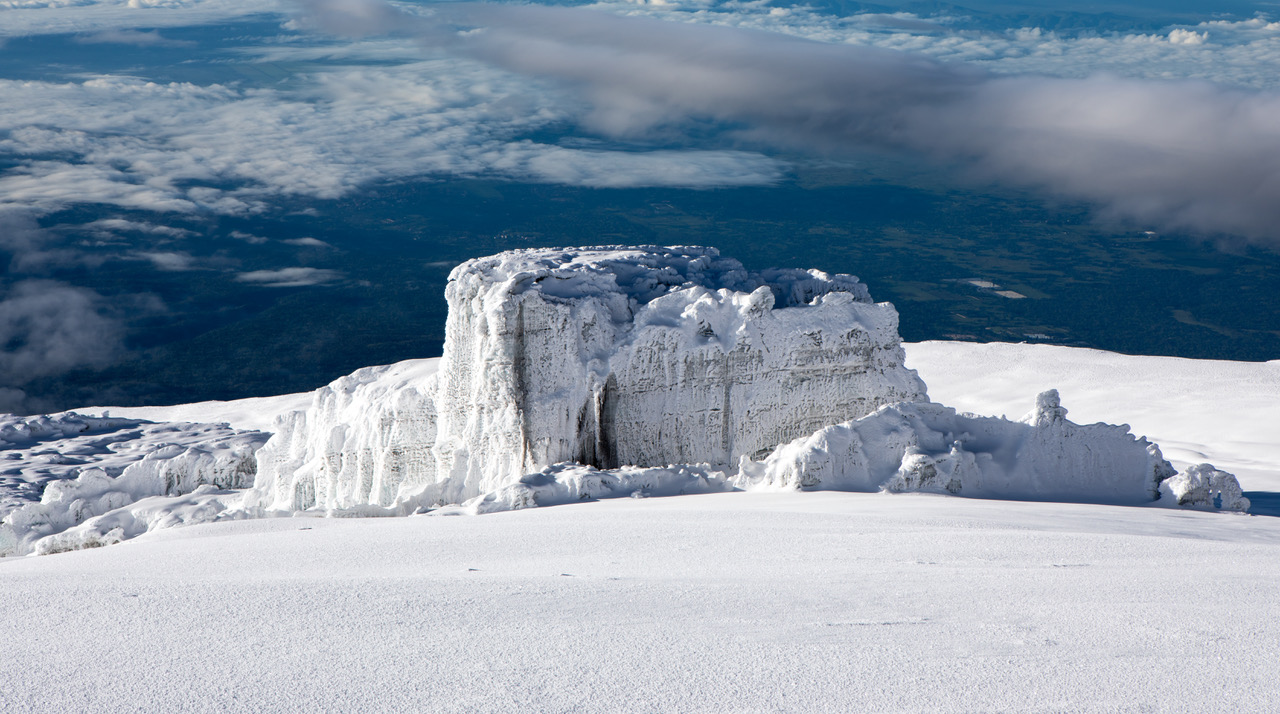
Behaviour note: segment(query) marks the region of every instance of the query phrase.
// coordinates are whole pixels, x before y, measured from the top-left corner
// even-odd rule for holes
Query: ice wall
[[[978,497],[1140,504],[1155,501],[1174,472],[1156,447],[1120,426],[1072,424],[1053,391],[1040,394],[1035,410],[1022,422],[963,414],[926,400],[924,384],[904,365],[894,307],[872,302],[865,287],[851,276],[796,270],[752,271],[706,247],[603,248],[513,251],[464,263],[452,272],[446,292],[449,309],[443,357],[361,370],[316,392],[311,407],[282,418],[271,441],[257,453],[258,476],[245,504],[250,511],[336,510],[357,514],[395,514],[471,500],[476,511],[638,492],[669,492],[766,487],[876,491],[935,491]],[[1169,498],[1186,504],[1239,506],[1231,475],[1203,472],[1174,481]]]
[[[361,506],[389,507],[407,500],[409,496],[438,483],[435,452],[437,415],[435,402],[438,359],[404,361],[393,365],[363,368],[316,391],[310,408],[282,416],[275,425],[275,434],[257,453],[258,473],[254,488],[246,497],[245,505],[251,509],[282,510],[304,510],[317,506],[333,509],[349,509]]]
[[[253,503],[266,509],[403,505],[411,491],[418,504],[455,503],[515,483],[521,476],[559,462],[574,461],[601,468],[689,463],[731,464],[824,425],[862,416],[885,404],[925,399],[924,384],[904,365],[893,305],[872,302],[865,287],[852,276],[780,269],[752,272],[710,247],[648,247],[517,250],[464,263],[452,272],[446,293],[449,309],[444,350],[437,375],[400,382],[366,370],[320,390],[311,409],[286,418],[259,457],[260,470]],[[402,423],[410,413],[417,426]],[[380,453],[401,454],[387,461]]]

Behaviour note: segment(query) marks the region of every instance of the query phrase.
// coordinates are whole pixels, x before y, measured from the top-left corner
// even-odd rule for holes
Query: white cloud
[[[0,0],[0,12],[4,12],[4,23],[0,25],[0,37],[42,34],[85,33],[111,29],[144,28],[149,29],[198,25],[265,13],[288,12],[292,6],[287,0]]]
[[[291,267],[277,270],[261,270],[241,273],[236,276],[236,281],[254,284],[263,287],[281,288],[290,287],[301,287],[327,284],[343,278],[343,274],[339,271],[306,267]]]
[[[302,247],[332,248],[328,243],[312,237],[302,237],[302,238],[282,240],[286,244]]]
[[[49,211],[77,203],[93,202],[160,212],[210,211],[232,215],[257,212],[270,198],[289,194],[334,199],[372,180],[430,175],[494,176],[592,186],[768,184],[780,175],[779,164],[756,154],[729,151],[625,152],[586,151],[520,140],[515,136],[571,119],[570,97],[469,61],[439,60],[386,68],[341,69],[320,74],[299,90],[245,89],[223,85],[161,84],[114,76],[64,83],[0,81],[0,152],[35,157],[0,175],[0,204]]]
[[[1168,41],[1173,44],[1188,45],[1203,45],[1208,37],[1206,32],[1198,32],[1191,30],[1177,28],[1168,33]]]
[[[196,269],[195,260],[191,255],[185,252],[167,251],[155,251],[153,252],[138,252],[136,256],[150,262],[158,270],[168,272],[177,272],[188,271]]]
[[[111,219],[100,219],[80,226],[80,228],[96,231],[113,232],[133,232],[175,238],[185,238],[197,235],[192,231],[176,227],[145,222],[116,218]]]
[[[990,71],[1005,73],[1038,73],[1082,78],[1102,71],[1131,77],[1203,79],[1231,85],[1260,88],[1280,86],[1280,75],[1273,70],[1280,61],[1280,23],[1258,18],[1241,21],[1218,20],[1167,29],[1160,34],[1124,33],[1061,34],[1035,27],[1009,28],[1005,33],[965,29],[958,17],[921,17],[902,12],[889,16],[873,13],[839,16],[808,7],[792,7],[781,13],[767,5],[729,1],[639,5],[628,2],[602,2],[591,7],[615,14],[657,18],[673,22],[720,25],[785,34],[835,44],[851,44],[922,53],[937,59],[978,63]]]
[[[269,239],[267,238],[244,232],[238,230],[230,232],[230,237],[250,243],[248,244],[258,245],[266,243]]]
[[[388,21],[379,12],[362,13],[361,18],[383,18],[395,32],[417,32],[427,41],[459,54],[573,89],[589,106],[580,121],[603,135],[639,140],[697,122],[740,127],[737,137],[757,144],[803,150],[822,155],[872,148],[920,152],[946,162],[960,162],[988,180],[1037,188],[1051,194],[1092,203],[1103,216],[1167,228],[1280,242],[1280,93],[1228,89],[1200,81],[1159,82],[1101,75],[1077,79],[989,73],[970,64],[940,63],[922,55],[868,47],[811,42],[732,28],[623,17],[573,8],[518,5],[438,5],[432,18],[403,15]],[[378,0],[317,0],[318,20],[326,27],[342,27],[348,9]],[[454,25],[476,29],[444,38],[440,28]],[[554,157],[544,153],[537,160],[555,167]]]
[[[125,29],[108,29],[91,34],[77,37],[76,42],[83,44],[122,44],[146,47],[193,47],[197,43],[190,41],[175,40],[163,37],[156,31],[149,32]]]
[[[1269,235],[1275,222],[1264,185],[1275,138],[1266,117],[1275,95],[1138,80],[1196,78],[1243,86],[1276,87],[1280,24],[1259,19],[1167,28],[1159,33],[1063,36],[1037,28],[1013,28],[1003,33],[970,32],[958,18],[871,14],[837,17],[805,7],[776,7],[754,2],[607,3],[595,6],[615,14],[661,18],[660,25],[604,26],[605,36],[578,32],[606,14],[565,8],[443,4],[402,16],[388,6],[353,0],[318,0],[322,8],[347,12],[330,29],[429,34],[425,51],[405,39],[368,37],[344,43],[283,37],[242,51],[275,61],[333,62],[354,59],[401,62],[416,51],[435,58],[406,64],[320,69],[282,89],[152,82],[119,76],[64,82],[0,82],[0,152],[19,157],[18,165],[0,174],[0,205],[47,212],[85,201],[153,211],[252,214],[284,195],[334,199],[370,181],[435,176],[485,176],[599,187],[768,185],[785,174],[785,165],[754,150],[725,150],[724,135],[708,150],[613,151],[604,146],[545,145],[522,137],[583,125],[603,136],[661,143],[699,121],[735,123],[743,147],[803,149],[821,155],[854,147],[906,148],[968,163],[984,176],[1095,203],[1103,213],[1173,228]],[[75,31],[93,31],[110,14],[115,37],[138,38],[132,27],[168,27],[165,21],[131,25],[118,19],[129,13],[159,20],[183,12],[189,19],[283,8],[237,0],[167,0],[161,3],[90,2],[73,8],[26,2],[23,10],[80,19]],[[1054,96],[1082,103],[1062,110],[1081,124],[1067,128],[1029,103],[1056,106]],[[422,18],[425,13],[487,28],[459,36]],[[788,44],[782,34],[821,40],[825,45]],[[871,48],[901,50],[912,54],[873,53]]]

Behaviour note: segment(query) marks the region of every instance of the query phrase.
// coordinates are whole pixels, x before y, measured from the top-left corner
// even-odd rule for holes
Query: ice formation
[[[93,527],[92,520],[150,497],[189,494],[204,486],[216,489],[243,489],[252,485],[256,469],[255,451],[268,439],[268,434],[232,429],[224,425],[177,423],[157,424],[135,419],[101,418],[69,414],[34,417],[0,416],[0,438],[4,455],[0,474],[0,556],[48,551],[53,538],[63,543],[54,551],[109,542],[147,530],[149,521],[135,518],[130,532],[111,537]]]
[[[825,425],[863,416],[886,404],[924,400],[924,384],[904,365],[893,305],[872,302],[865,287],[852,276],[780,269],[752,272],[709,247],[561,249],[522,250],[470,261],[453,270],[446,293],[449,308],[444,353],[437,372],[407,364],[395,369],[414,376],[405,380],[366,370],[321,389],[308,413],[286,420],[261,457],[254,505],[269,509],[388,507],[406,504],[455,503],[511,485],[524,475],[564,461],[602,468],[702,463],[725,467]]]
[[[464,263],[452,272],[446,293],[449,309],[443,357],[362,369],[312,393],[308,408],[284,413],[273,423],[274,436],[209,424],[168,424],[74,415],[0,419],[0,447],[7,462],[0,474],[0,555],[51,552],[113,543],[165,525],[313,511],[366,516],[429,511],[479,513],[618,496],[670,495],[757,488],[940,492],[974,497],[1140,504],[1245,511],[1250,507],[1234,476],[1203,463],[1176,474],[1157,447],[1122,426],[1072,424],[1053,389],[1039,395],[1034,411],[1021,421],[965,414],[927,400],[924,383],[904,363],[893,305],[872,302],[866,288],[852,276],[780,269],[752,272],[708,247],[604,248],[513,251]]]
[[[1055,389],[1038,396],[1035,410],[1021,421],[956,413],[954,409],[933,403],[896,404],[860,419],[830,426],[781,446],[761,462],[743,460],[736,485],[854,491],[926,491],[978,497],[1097,502],[1138,505],[1158,499],[1160,483],[1175,474],[1156,446],[1132,435],[1127,426],[1077,425],[1067,420]]]

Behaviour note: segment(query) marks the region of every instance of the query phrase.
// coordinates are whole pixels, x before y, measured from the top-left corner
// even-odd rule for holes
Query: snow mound
[[[1158,447],[1132,435],[1127,426],[1077,425],[1067,420],[1055,389],[1039,394],[1034,411],[1021,421],[956,413],[954,409],[933,403],[897,404],[860,419],[826,427],[811,435],[781,446],[762,461],[743,460],[734,484],[744,488],[765,487],[811,490],[875,491],[924,491],[984,498],[1086,502],[1131,505],[1147,504],[1159,497],[1161,482],[1175,473],[1162,457]]]
[[[40,540],[72,528],[92,518],[120,509],[147,497],[189,494],[204,484],[223,489],[243,489],[252,485],[256,469],[255,451],[268,439],[268,434],[235,430],[225,425],[195,424],[157,424],[134,419],[85,417],[71,412],[58,415],[35,417],[0,416],[0,433],[5,442],[0,460],[0,556],[31,553]]]
[[[449,309],[444,350],[436,372],[406,366],[390,372],[363,371],[319,391],[310,409],[283,419],[273,440],[259,455],[259,477],[249,504],[266,510],[349,509],[362,504],[386,508],[410,503],[454,504],[497,490],[556,463],[575,462],[601,469],[699,463],[725,468],[745,455],[764,455],[779,443],[897,402],[924,400],[924,384],[904,365],[893,305],[872,303],[865,287],[852,276],[780,269],[752,272],[709,247],[602,248],[517,250],[464,263],[452,272],[446,292]]]
[[[1173,500],[1177,506],[1202,510],[1221,510],[1247,512],[1251,505],[1249,500],[1245,497],[1237,480],[1233,475],[1216,469],[1211,464],[1204,463],[1188,467],[1162,484],[1160,489],[1163,497]]]
[[[174,496],[164,495],[147,497],[88,519],[59,532],[32,540],[28,549],[37,556],[109,545],[138,536],[153,530],[212,522],[228,517],[243,518],[247,514],[239,506],[244,491],[221,490],[213,484],[202,484],[187,494]]]

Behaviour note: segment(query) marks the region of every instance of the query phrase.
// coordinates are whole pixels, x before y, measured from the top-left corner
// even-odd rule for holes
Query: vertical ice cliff
[[[903,363],[894,307],[872,302],[866,288],[852,276],[780,269],[752,272],[709,247],[647,247],[517,250],[464,263],[453,271],[445,294],[450,308],[439,372],[389,389],[376,372],[358,373],[319,391],[313,408],[286,419],[261,455],[254,504],[266,508],[339,508],[404,504],[411,490],[417,502],[456,502],[502,487],[551,464],[572,461],[602,468],[697,463],[726,466],[829,424],[863,416],[886,404],[924,400],[924,384]],[[375,397],[401,393],[408,386],[414,394],[410,407]],[[412,429],[401,422],[408,412],[418,421]],[[386,460],[379,451],[409,454]]]

